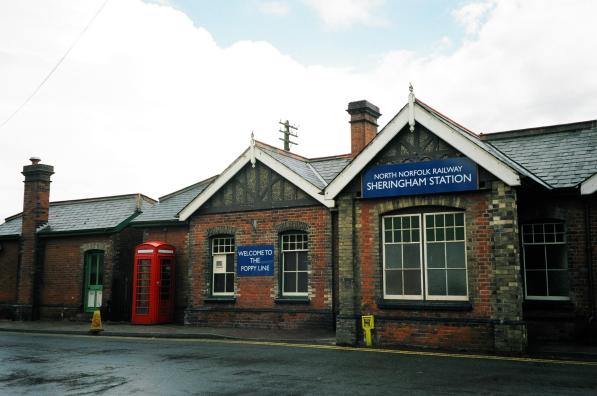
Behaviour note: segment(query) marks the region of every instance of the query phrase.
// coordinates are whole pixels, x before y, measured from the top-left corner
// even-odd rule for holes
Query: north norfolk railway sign
[[[362,184],[363,198],[376,198],[396,196],[412,195],[478,190],[478,173],[476,163],[467,158],[450,158],[441,160],[435,160],[413,163],[374,166],[365,171],[362,178]]]

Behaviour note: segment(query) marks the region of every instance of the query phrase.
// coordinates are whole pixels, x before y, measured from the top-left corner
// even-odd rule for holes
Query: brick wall
[[[62,237],[44,238],[44,263],[40,279],[39,300],[41,318],[57,318],[73,316],[82,312],[84,271],[84,257],[86,250],[104,250],[103,287],[103,308],[111,296],[111,285],[114,249],[112,237],[106,236],[72,236],[70,237]]]
[[[181,226],[170,226],[145,228],[143,231],[143,242],[156,241],[165,242],[172,245],[176,248],[175,290],[175,313],[174,318],[175,322],[182,323],[184,320],[184,311],[187,306],[187,298],[189,294],[189,283],[188,285],[189,272],[188,225]]]
[[[332,327],[332,265],[331,214],[325,207],[305,207],[273,210],[193,216],[190,223],[190,247],[191,267],[189,273],[189,307],[186,313],[186,323],[214,326],[242,326],[275,328]],[[262,277],[236,277],[235,292],[236,301],[225,303],[208,301],[211,293],[211,268],[210,237],[219,234],[234,234],[236,246],[271,244],[275,246],[274,261],[274,275]],[[277,301],[279,294],[280,245],[279,236],[281,232],[298,229],[306,231],[309,236],[309,304],[292,303]]]
[[[564,222],[566,237],[566,246],[570,284],[570,301],[524,301],[524,317],[529,327],[529,337],[531,341],[544,340],[562,340],[588,336],[590,330],[589,321],[596,300],[595,291],[595,281],[597,272],[597,200],[596,196],[588,197],[583,197],[573,194],[537,194],[531,191],[521,193],[519,213],[521,223],[546,220],[558,220]],[[590,295],[587,241],[592,249],[593,283],[593,296]],[[585,223],[586,209],[589,209],[592,241],[588,241]]]
[[[360,315],[376,315],[375,342],[379,345],[400,344],[457,349],[485,350],[504,349],[504,344],[498,345],[496,340],[511,337],[519,350],[525,341],[516,340],[516,336],[524,339],[524,332],[521,328],[519,299],[521,286],[517,255],[516,209],[514,192],[499,182],[493,182],[492,189],[460,194],[417,196],[378,200],[352,199],[349,193],[345,193],[337,199],[339,210],[339,268],[340,310],[337,322],[337,342],[343,344],[361,343],[362,337],[359,319]],[[463,209],[466,217],[466,237],[468,288],[469,303],[443,308],[436,306],[410,306],[383,299],[381,238],[381,216],[409,209],[430,206]],[[506,323],[515,327],[504,334],[493,334],[499,323]]]
[[[4,241],[0,241],[2,248],[0,251],[0,318],[12,318],[14,313],[12,311],[12,305],[16,303],[17,283],[17,277],[19,253],[19,240],[6,240]]]

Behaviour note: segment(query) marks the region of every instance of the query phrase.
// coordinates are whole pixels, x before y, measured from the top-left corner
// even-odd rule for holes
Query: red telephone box
[[[174,311],[174,284],[175,262],[175,248],[171,245],[156,241],[139,244],[135,249],[133,289],[132,323],[142,324],[172,323]]]

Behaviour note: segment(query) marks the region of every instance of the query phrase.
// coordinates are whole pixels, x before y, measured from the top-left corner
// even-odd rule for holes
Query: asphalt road
[[[0,394],[67,395],[103,394],[108,395],[138,394],[143,395],[270,395],[337,394],[341,395],[482,394],[597,395],[597,366],[572,362],[563,363],[516,360],[490,360],[482,358],[402,353],[398,351],[343,349],[337,347],[200,340],[142,339],[107,337],[36,335],[12,333],[0,333]]]

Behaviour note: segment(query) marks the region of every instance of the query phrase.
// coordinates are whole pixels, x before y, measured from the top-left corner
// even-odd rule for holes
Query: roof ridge
[[[517,137],[521,137],[541,135],[556,133],[578,131],[597,128],[597,120],[586,120],[577,122],[558,124],[527,128],[493,132],[489,133],[481,134],[480,138],[487,141]]]
[[[50,206],[54,205],[58,205],[58,206],[75,203],[96,202],[113,200],[125,198],[141,196],[154,202],[157,203],[157,201],[143,194],[139,193],[133,193],[131,194],[126,194],[110,196],[75,199],[71,200],[57,201],[49,202]]]
[[[281,155],[286,155],[284,156],[292,157],[295,159],[303,161],[307,161],[309,160],[307,157],[281,149],[257,140],[255,140],[255,142],[257,146],[261,146],[260,148],[268,150],[272,150],[276,152]]]
[[[198,186],[203,183],[209,182],[210,183],[218,177],[220,175],[215,175],[205,179],[204,179],[191,185],[185,187],[175,191],[167,194],[158,198],[160,203],[164,200],[166,200],[182,193],[190,190]]]
[[[429,110],[435,113],[440,117],[467,133],[477,138],[479,138],[480,135],[469,129],[465,127],[459,123],[453,120],[426,103],[417,98],[414,100],[417,102],[424,107],[425,107]]]
[[[351,153],[346,153],[348,154],[342,154],[334,155],[319,157],[314,157],[307,160],[310,162],[315,162],[328,160],[339,159],[349,159],[353,158]]]

